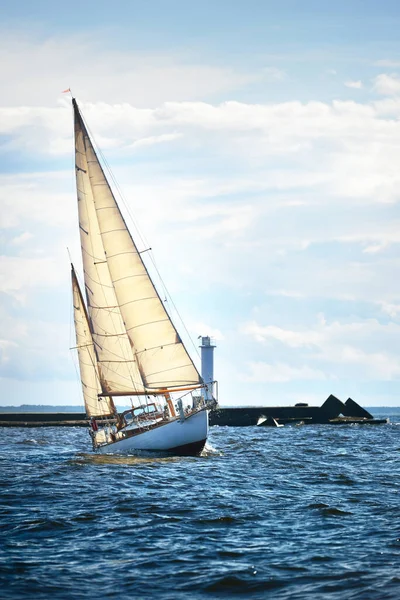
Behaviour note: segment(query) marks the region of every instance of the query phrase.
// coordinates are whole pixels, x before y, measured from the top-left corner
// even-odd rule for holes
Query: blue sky
[[[110,165],[123,193],[122,211],[131,213],[145,239],[138,245],[151,246],[158,267],[190,334],[189,347],[195,355],[197,335],[214,334],[218,346],[215,356],[221,404],[283,404],[308,401],[317,405],[333,392],[344,400],[349,396],[365,405],[399,405],[400,365],[398,352],[400,328],[399,242],[400,70],[400,8],[397,2],[354,1],[340,2],[288,1],[148,2],[75,2],[56,6],[49,2],[22,2],[1,6],[0,71],[3,88],[0,103],[1,276],[0,280],[2,405],[26,403],[83,404],[70,346],[74,346],[67,247],[80,265],[73,163],[72,117],[69,97],[59,93],[71,85],[97,143]]]

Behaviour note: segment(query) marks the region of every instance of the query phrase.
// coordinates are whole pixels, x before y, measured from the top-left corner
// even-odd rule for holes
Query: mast
[[[139,380],[143,390],[152,393],[160,393],[189,386],[198,387],[203,382],[160,298],[126,225],[115,198],[100,164],[75,100],[73,99],[75,119],[76,161],[81,237],[89,311],[93,327],[93,337],[99,358],[99,368],[108,361],[101,357],[102,348],[97,338],[103,326],[98,322],[101,317],[94,309],[92,296],[96,295],[96,310],[108,310],[119,321],[114,323],[120,340],[129,341],[134,364],[136,368],[135,385],[129,390],[119,389],[113,384],[105,391],[117,395],[140,393]],[[107,291],[113,298],[112,306],[99,306],[100,289],[103,294]],[[92,283],[97,276],[95,291]]]
[[[74,319],[81,380],[86,413],[88,417],[108,416],[115,413],[115,407],[111,397],[105,397],[99,398],[98,395],[101,391],[101,388],[96,356],[92,339],[87,312],[73,265],[71,265],[71,269],[74,315]]]

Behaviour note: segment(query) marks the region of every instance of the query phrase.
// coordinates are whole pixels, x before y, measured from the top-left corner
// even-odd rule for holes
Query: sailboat
[[[86,302],[82,293],[75,268],[71,264],[75,333],[84,401],[94,450],[100,453],[165,452],[177,455],[199,455],[205,446],[208,434],[208,412],[216,401],[210,390],[212,383],[204,383],[157,291],[139,251],[129,231],[99,160],[76,100],[73,98],[75,141],[75,165],[80,235]],[[130,405],[126,410],[118,411],[115,404],[115,398],[129,399]]]

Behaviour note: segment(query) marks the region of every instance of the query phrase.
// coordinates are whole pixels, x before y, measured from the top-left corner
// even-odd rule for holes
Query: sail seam
[[[157,375],[171,371],[184,367],[190,366],[190,363],[184,365],[180,365],[176,367],[171,368],[167,370],[157,371],[149,374],[149,377],[153,377],[153,376]]]
[[[105,335],[111,334],[109,335],[114,335],[109,332],[106,328],[100,325],[97,325],[99,331],[93,332],[93,336],[106,334]],[[115,334],[116,335],[122,338],[125,338],[126,334],[125,330],[117,331],[116,330],[116,324],[114,324],[114,328]],[[109,314],[116,314],[111,312],[113,311],[105,311]],[[94,310],[102,310],[95,307],[94,306]]]
[[[101,306],[91,305],[93,309],[101,310],[105,310],[118,309],[119,307],[118,305],[114,306]]]
[[[155,296],[151,296],[147,297],[139,298],[132,300],[120,305],[121,306],[125,306],[129,304],[145,301],[153,300],[157,300],[159,299]],[[121,279],[117,281],[121,281],[126,278],[121,278],[123,279]],[[168,319],[162,319],[165,320],[170,320]]]
[[[159,349],[163,349],[165,347],[169,347],[173,346],[177,344],[176,342],[172,342],[172,343],[161,344],[157,346],[152,347],[143,349],[144,350],[138,350],[138,354],[146,352],[153,350]]]
[[[102,334],[100,333],[96,333],[97,336],[102,337],[121,337],[121,333],[112,334],[106,333]]]
[[[115,356],[118,360],[111,360],[107,358],[103,359],[98,359],[98,362],[101,363],[105,364],[109,362],[118,363],[130,364],[134,364],[135,362],[134,358],[132,359],[128,358],[128,359],[123,356],[120,355],[110,349],[108,349],[108,353],[111,355]],[[94,342],[101,349],[102,347],[95,339]],[[121,375],[122,377],[126,378],[126,377]],[[94,335],[98,335],[100,334],[96,334]]]
[[[145,277],[145,274],[139,274],[135,275],[128,275],[124,277],[117,279],[115,279],[114,284],[127,279],[139,277]],[[153,296],[144,298],[142,299],[157,299],[157,296]],[[143,298],[140,298],[136,300],[140,300]]]
[[[150,325],[152,325],[158,323],[169,321],[169,319],[161,319],[159,320],[151,321],[137,325],[130,327],[132,328],[127,329],[127,333],[129,331]],[[129,304],[128,302],[127,304]]]
[[[108,259],[127,254],[131,254],[138,255],[140,254],[138,252],[134,250],[129,250],[131,251],[127,251],[116,253],[111,255],[107,255],[107,257]],[[146,273],[143,273],[143,275],[146,275]]]
[[[106,210],[116,210],[116,207],[114,206],[102,206],[104,207],[100,207],[96,208],[97,211]],[[125,229],[121,229],[124,231],[125,231]],[[94,184],[97,185],[101,185],[99,184]],[[105,185],[107,184],[102,184]]]
[[[95,256],[88,251],[85,247],[81,246],[82,251],[86,254],[91,258],[92,258],[95,264],[95,261],[101,262],[99,261],[103,259],[101,259]]]
[[[121,231],[123,232],[127,231],[123,228],[117,228],[119,229],[114,229],[103,231],[101,233],[102,236],[114,233],[121,232]],[[96,211],[98,212],[103,209],[101,208],[96,208]],[[138,252],[135,253],[138,254]]]
[[[84,274],[96,285],[98,285],[107,289],[113,289],[113,285],[109,286],[105,284],[102,284],[95,280],[94,278],[87,274],[87,272],[85,269]],[[86,288],[88,286],[87,283],[85,284]]]

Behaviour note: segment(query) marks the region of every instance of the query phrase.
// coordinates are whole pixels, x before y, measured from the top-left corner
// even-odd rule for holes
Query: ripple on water
[[[232,595],[242,594],[243,593],[264,592],[268,590],[275,590],[284,587],[287,581],[283,580],[279,580],[271,578],[265,579],[252,579],[238,575],[226,575],[226,576],[215,578],[212,582],[205,586],[205,590],[208,592],[225,593]]]
[[[325,516],[348,516],[353,514],[352,512],[348,511],[347,511],[333,507],[330,507],[326,508],[322,508],[321,513]]]
[[[3,429],[0,444],[0,581],[5,597],[62,600],[66,598],[99,598],[131,597],[171,599],[233,597],[272,598],[280,600],[299,600],[356,598],[397,600],[400,595],[400,581],[395,572],[400,550],[398,500],[399,485],[398,454],[398,427],[342,428],[307,426],[275,429],[213,427],[203,457],[116,456],[92,454],[84,429],[73,428],[24,429]]]

